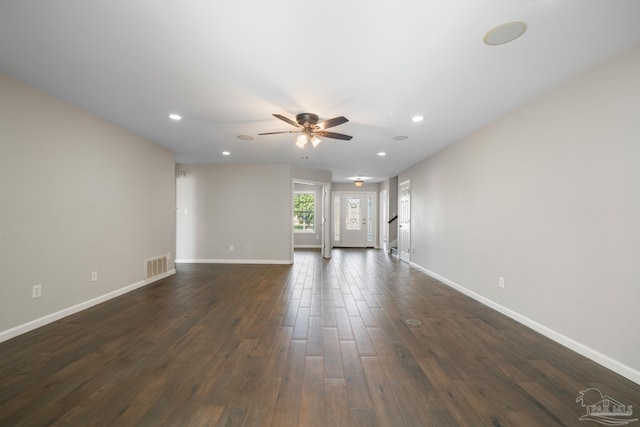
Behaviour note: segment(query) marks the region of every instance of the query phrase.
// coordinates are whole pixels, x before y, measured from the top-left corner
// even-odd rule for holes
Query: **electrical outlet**
[[[91,276],[91,281],[95,282],[96,281],[98,280],[98,272],[96,271],[92,271]]]
[[[499,287],[501,288],[505,288],[505,281],[504,277],[499,277],[498,284]]]
[[[229,251],[234,251],[234,245],[229,245]]]
[[[42,285],[40,284],[36,284],[38,285],[33,285],[32,290],[32,298],[39,298],[41,297],[42,289]]]

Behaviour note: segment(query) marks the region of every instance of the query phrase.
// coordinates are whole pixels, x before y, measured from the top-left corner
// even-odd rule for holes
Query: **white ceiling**
[[[393,176],[431,154],[621,50],[640,42],[640,0],[436,0],[356,1],[246,0],[226,1],[200,0],[165,1],[151,0],[58,0],[46,1],[0,0],[0,71],[35,86],[175,151],[179,162],[220,163],[286,163],[333,171],[334,182],[346,182],[348,177],[363,175],[375,182]],[[294,145],[294,134],[257,137],[257,133],[293,129],[270,114],[277,113],[293,118],[300,112],[314,112],[324,119],[345,115],[350,122],[330,130],[353,135],[352,141],[325,139],[317,148],[301,150]],[[528,31],[513,43],[497,46],[486,46],[481,39],[491,27],[514,20],[527,22]],[[178,112],[185,118],[178,123],[167,119],[170,112]],[[424,115],[424,122],[412,123],[412,115]],[[409,136],[405,141],[393,141],[392,136]],[[250,141],[238,139],[237,135],[253,135]],[[232,152],[230,157],[221,156],[223,149]],[[375,155],[379,150],[388,153],[384,158]]]

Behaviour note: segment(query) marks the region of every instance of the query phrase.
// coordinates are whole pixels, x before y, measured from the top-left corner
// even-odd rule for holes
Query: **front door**
[[[375,193],[343,193],[336,197],[335,204],[336,230],[334,242],[334,246],[349,247],[374,247],[374,231],[375,224],[374,215]]]
[[[411,248],[410,237],[410,221],[411,217],[410,202],[410,181],[405,181],[399,185],[399,205],[398,220],[399,224],[398,237],[398,251],[400,260],[407,262],[410,262],[410,252]]]

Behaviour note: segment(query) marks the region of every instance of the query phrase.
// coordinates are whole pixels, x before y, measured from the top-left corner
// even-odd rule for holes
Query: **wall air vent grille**
[[[145,280],[151,279],[158,276],[162,275],[168,272],[169,256],[165,255],[160,257],[145,260]]]

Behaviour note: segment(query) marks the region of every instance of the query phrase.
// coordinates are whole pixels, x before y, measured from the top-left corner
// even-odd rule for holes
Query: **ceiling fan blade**
[[[274,132],[260,133],[257,135],[267,135],[280,134],[293,133],[297,133],[302,132],[299,130],[297,131],[282,131]]]
[[[292,120],[282,115],[278,114],[273,114],[273,116],[295,127],[300,127],[299,124]]]
[[[318,132],[313,132],[317,135],[329,138],[344,140],[351,140],[353,136],[333,132],[323,131],[316,131]]]
[[[349,121],[346,117],[342,116],[338,117],[337,117],[330,119],[325,120],[317,124],[316,126],[321,129],[325,129],[333,127],[340,125]]]

